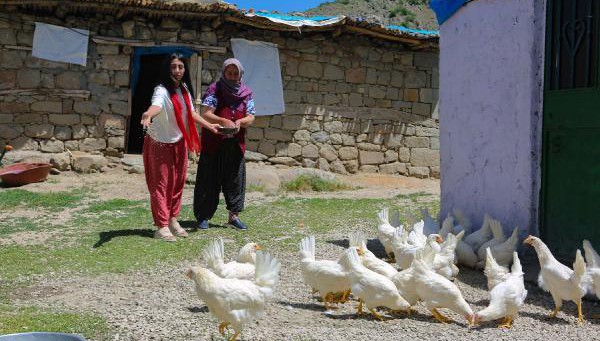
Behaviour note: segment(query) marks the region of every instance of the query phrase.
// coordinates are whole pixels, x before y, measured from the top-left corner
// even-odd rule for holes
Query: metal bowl
[[[223,134],[235,134],[237,132],[237,128],[233,127],[222,127],[218,128],[218,131]]]
[[[0,341],[88,341],[80,335],[76,334],[72,334],[49,332],[29,332],[27,333],[23,333],[4,335],[0,336]]]

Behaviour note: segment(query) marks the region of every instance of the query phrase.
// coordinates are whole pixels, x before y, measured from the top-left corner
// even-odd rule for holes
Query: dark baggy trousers
[[[235,213],[241,212],[244,207],[246,173],[244,156],[236,140],[232,139],[224,139],[216,154],[201,153],[199,161],[194,192],[194,198],[193,202],[194,214],[198,222],[212,218],[217,209],[221,190],[224,195],[228,211]]]

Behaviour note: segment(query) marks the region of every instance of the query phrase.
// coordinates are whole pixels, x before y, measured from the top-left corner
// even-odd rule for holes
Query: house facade
[[[557,254],[573,257],[576,248],[581,248],[582,239],[588,239],[595,245],[600,243],[600,232],[594,217],[600,206],[600,117],[597,113],[600,102],[598,81],[599,5],[596,1],[530,0],[489,0],[485,1],[454,1],[456,6],[451,14],[441,13],[445,20],[440,27],[440,108],[441,182],[441,216],[455,208],[463,209],[478,227],[486,212],[502,221],[507,232],[519,226],[521,238],[531,234],[540,235]]]
[[[423,177],[439,177],[439,137],[437,110],[438,87],[438,35],[388,28],[344,18],[327,25],[297,27],[259,15],[249,15],[223,3],[195,3],[172,1],[85,0],[80,1],[9,1],[0,10],[0,137],[20,151],[39,152],[60,169],[73,167],[73,154],[86,153],[105,158],[107,163],[115,162],[125,154],[140,153],[143,133],[137,122],[148,105],[156,75],[155,71],[165,53],[180,51],[188,58],[193,85],[198,95],[220,76],[222,61],[233,56],[230,39],[239,38],[276,44],[278,48],[286,111],[278,115],[258,116],[255,125],[248,130],[248,160],[317,168],[340,173],[375,172]],[[39,59],[31,55],[35,21],[65,27],[90,30],[87,62],[85,66]]]

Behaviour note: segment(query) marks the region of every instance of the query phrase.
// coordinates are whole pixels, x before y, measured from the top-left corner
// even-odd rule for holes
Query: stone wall
[[[283,115],[257,117],[255,125],[248,130],[248,160],[318,168],[341,173],[362,171],[401,174],[422,177],[439,177],[439,135],[437,119],[438,77],[438,52],[416,52],[400,44],[346,33],[335,37],[328,33],[279,32],[226,23],[214,28],[209,23],[193,22],[181,23],[173,19],[154,21],[140,17],[121,22],[110,16],[98,15],[86,19],[68,16],[64,19],[0,12],[0,16],[12,18],[10,23],[0,22],[0,89],[39,89],[34,95],[0,95],[0,139],[7,140],[19,149],[58,153],[65,149],[98,152],[111,156],[119,156],[123,153],[129,116],[128,90],[132,49],[110,45],[100,45],[90,41],[87,67],[38,59],[31,56],[31,51],[7,49],[7,45],[31,46],[35,20],[70,27],[85,27],[100,35],[221,46],[227,47],[228,54],[204,53],[202,76],[203,89],[218,78],[223,60],[231,55],[229,39],[234,37],[273,42],[279,46],[286,110]],[[81,89],[91,91],[90,99],[62,97],[44,93],[44,89]]]

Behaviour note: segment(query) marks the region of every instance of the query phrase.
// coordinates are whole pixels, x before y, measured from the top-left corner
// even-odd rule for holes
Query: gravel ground
[[[282,262],[281,278],[273,299],[268,303],[265,316],[245,328],[241,336],[241,340],[345,340],[370,338],[374,340],[410,339],[433,340],[600,340],[600,321],[589,318],[593,314],[600,314],[600,309],[596,302],[584,301],[584,314],[588,319],[581,327],[576,324],[576,305],[570,302],[564,304],[564,311],[555,319],[548,319],[547,315],[553,307],[551,296],[532,284],[525,283],[529,294],[519,317],[510,331],[496,328],[497,323],[488,323],[476,328],[469,328],[461,317],[443,310],[455,323],[442,324],[433,319],[422,305],[416,307],[417,313],[410,316],[387,316],[385,321],[378,321],[368,314],[355,316],[356,301],[352,300],[338,307],[332,314],[325,314],[323,305],[302,281],[297,250],[268,249]],[[12,304],[25,306],[58,307],[67,311],[96,313],[106,318],[114,334],[111,340],[225,340],[217,332],[218,323],[195,294],[193,282],[185,277],[184,272],[193,264],[185,262],[176,265],[154,267],[150,270],[90,277],[39,277],[33,279],[34,286],[17,290],[11,294]],[[102,191],[97,193],[104,201],[127,192],[128,198],[145,199],[147,195],[141,175],[129,175],[124,177],[122,172],[84,176],[63,174],[52,183],[33,184],[33,191],[66,190],[73,186],[92,185]],[[423,191],[439,195],[439,182],[398,177],[385,177],[372,175],[363,179],[358,176],[347,179],[353,183],[361,184],[363,188],[353,193],[353,197],[388,197],[403,193]],[[456,282],[475,312],[485,307],[489,299],[484,275],[478,271],[462,269]],[[336,259],[345,247],[348,230],[339,230],[327,235],[317,236],[317,258],[322,259]],[[251,193],[247,201],[265,201],[273,198]],[[381,256],[382,250],[378,241],[370,241],[369,248]],[[375,238],[375,226],[364,228],[365,235]],[[226,245],[227,256],[230,260],[237,252]],[[189,204],[191,198],[189,189],[184,192],[184,203]],[[327,198],[333,194],[320,194]]]
[[[488,323],[476,328],[469,328],[461,317],[451,312],[443,310],[445,314],[453,319],[455,323],[441,324],[434,320],[421,304],[416,307],[417,313],[410,316],[387,316],[385,321],[378,321],[368,314],[355,316],[356,301],[352,300],[338,307],[332,314],[325,314],[322,304],[317,297],[311,295],[308,287],[302,283],[297,252],[282,250],[270,250],[282,263],[281,279],[274,297],[268,305],[264,317],[246,327],[242,334],[242,340],[346,340],[367,337],[377,340],[389,340],[399,338],[418,338],[422,340],[558,340],[600,340],[599,320],[588,319],[581,327],[576,324],[576,306],[572,303],[565,303],[564,309],[555,320],[546,318],[552,306],[551,296],[531,284],[525,283],[529,294],[519,317],[510,331],[496,328],[496,323]],[[151,271],[102,276],[94,278],[76,278],[56,280],[41,280],[38,285],[16,293],[12,297],[15,304],[63,307],[67,310],[92,312],[104,316],[116,333],[113,340],[224,340],[217,332],[218,323],[195,294],[193,283],[182,274],[192,263],[183,263],[173,267],[160,267]],[[485,278],[481,272],[461,268],[457,283],[465,298],[477,312],[488,304]],[[344,250],[347,231],[317,238],[317,258],[334,259]],[[600,309],[595,302],[584,301],[584,314],[588,317],[593,313],[600,313]],[[378,242],[370,241],[369,247],[380,253]],[[230,258],[238,250],[227,250],[227,254]]]

